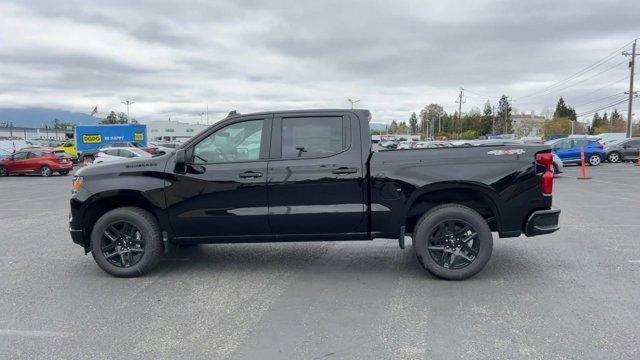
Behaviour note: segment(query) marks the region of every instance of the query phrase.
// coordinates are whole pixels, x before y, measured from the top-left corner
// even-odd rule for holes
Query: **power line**
[[[577,114],[576,116],[583,117],[594,113],[600,111],[604,110],[609,108],[623,103],[627,101],[627,97],[623,97],[625,98],[619,99],[609,104],[590,110],[589,111]]]
[[[589,95],[595,93],[612,85],[620,82],[623,80],[629,79],[628,78],[628,76],[626,74],[625,76],[617,80],[612,81],[599,88],[589,92],[582,95],[583,96]]]
[[[536,98],[552,94],[552,93],[562,91],[580,84],[592,79],[612,70],[621,65],[627,63],[627,60],[623,60],[622,62],[619,62],[610,67],[581,80],[572,84],[568,84],[563,87],[556,88],[547,92],[536,95],[531,96],[528,98]],[[517,99],[519,100],[523,98]]]
[[[633,40],[626,43],[620,47],[610,53],[603,58],[592,64],[582,69],[570,76],[562,80],[558,81],[553,84],[542,89],[520,97],[515,100],[520,100],[526,98],[532,97],[537,94],[541,93],[546,92],[555,88],[584,74],[589,71],[596,68],[601,65],[605,63],[618,54],[618,52],[633,42]]]
[[[615,97],[619,97],[619,96],[624,94],[624,92],[620,92],[618,93],[601,98],[593,100],[586,102],[575,104],[574,107],[587,105],[590,104],[595,103],[608,99]]]

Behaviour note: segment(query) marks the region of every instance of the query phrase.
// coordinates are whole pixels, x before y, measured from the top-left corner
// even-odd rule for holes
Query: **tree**
[[[573,121],[577,121],[577,117],[575,109],[566,105],[564,99],[560,97],[556,106],[556,109],[554,113],[554,118],[568,118]]]
[[[622,116],[617,110],[615,108],[611,115],[611,120],[610,132],[626,132],[626,122],[624,118]]]
[[[105,124],[116,124],[118,119],[117,120],[117,116],[114,111],[111,111],[107,117],[103,119],[102,119],[100,123]]]
[[[73,128],[74,124],[73,123],[65,122],[62,121],[57,118],[53,118],[55,119],[50,123],[52,124],[51,128],[56,129],[66,129]]]
[[[393,120],[390,125],[389,128],[389,134],[396,134],[398,130],[398,125],[396,121],[394,120]]]
[[[599,112],[596,112],[593,117],[590,130],[590,134],[594,134],[597,128],[601,128],[602,126],[602,120],[603,120],[598,113]]]
[[[417,134],[418,130],[418,121],[417,116],[415,112],[413,112],[410,117],[409,122],[411,133],[413,135]]]
[[[485,103],[479,130],[479,135],[485,135],[493,133],[493,110],[491,105],[488,99],[486,103]]]
[[[551,120],[545,121],[544,128],[544,132],[547,137],[554,135],[561,135],[565,136],[571,134],[571,123],[572,121],[568,118],[555,118]]]
[[[121,112],[117,114],[113,111],[111,111],[108,116],[100,121],[101,124],[125,124],[129,123],[129,122],[125,113]]]
[[[438,120],[444,113],[444,109],[438,104],[432,103],[423,108],[420,113],[420,128],[422,136],[426,137],[429,132],[428,130],[431,123],[436,124]]]
[[[495,127],[497,133],[508,134],[512,132],[512,120],[511,118],[512,108],[506,95],[502,95],[499,101],[498,107],[498,111],[496,115]]]

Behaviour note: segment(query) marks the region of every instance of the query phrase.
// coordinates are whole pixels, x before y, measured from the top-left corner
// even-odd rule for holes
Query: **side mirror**
[[[176,152],[175,158],[176,160],[175,165],[174,172],[180,174],[186,174],[186,154],[184,149],[177,149]]]

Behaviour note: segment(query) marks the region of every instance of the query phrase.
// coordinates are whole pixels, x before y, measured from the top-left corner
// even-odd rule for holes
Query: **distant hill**
[[[370,122],[370,124],[369,125],[371,130],[378,131],[382,131],[386,130],[386,129],[389,124],[383,123]]]
[[[15,127],[40,127],[44,124],[49,124],[56,118],[63,122],[68,122],[80,125],[90,125],[99,123],[101,119],[97,117],[93,117],[88,114],[67,111],[58,109],[40,108],[32,107],[34,108],[0,108],[0,123],[7,123],[12,122]]]

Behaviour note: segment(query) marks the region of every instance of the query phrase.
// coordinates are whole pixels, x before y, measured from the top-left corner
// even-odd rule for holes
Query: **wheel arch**
[[[442,182],[425,186],[415,191],[407,201],[406,211],[404,219],[404,223],[407,233],[412,233],[417,222],[422,215],[433,207],[449,203],[464,205],[478,212],[487,222],[492,231],[500,231],[499,227],[501,216],[500,209],[498,205],[498,194],[490,187],[484,184],[472,182]]]
[[[156,220],[162,232],[164,229],[159,209],[152,204],[140,191],[132,190],[111,190],[92,195],[84,204],[86,210],[83,215],[82,225],[84,236],[85,248],[89,248],[90,244],[90,238],[93,227],[97,220],[103,215],[109,211],[117,208],[129,206],[143,209],[149,212]]]

